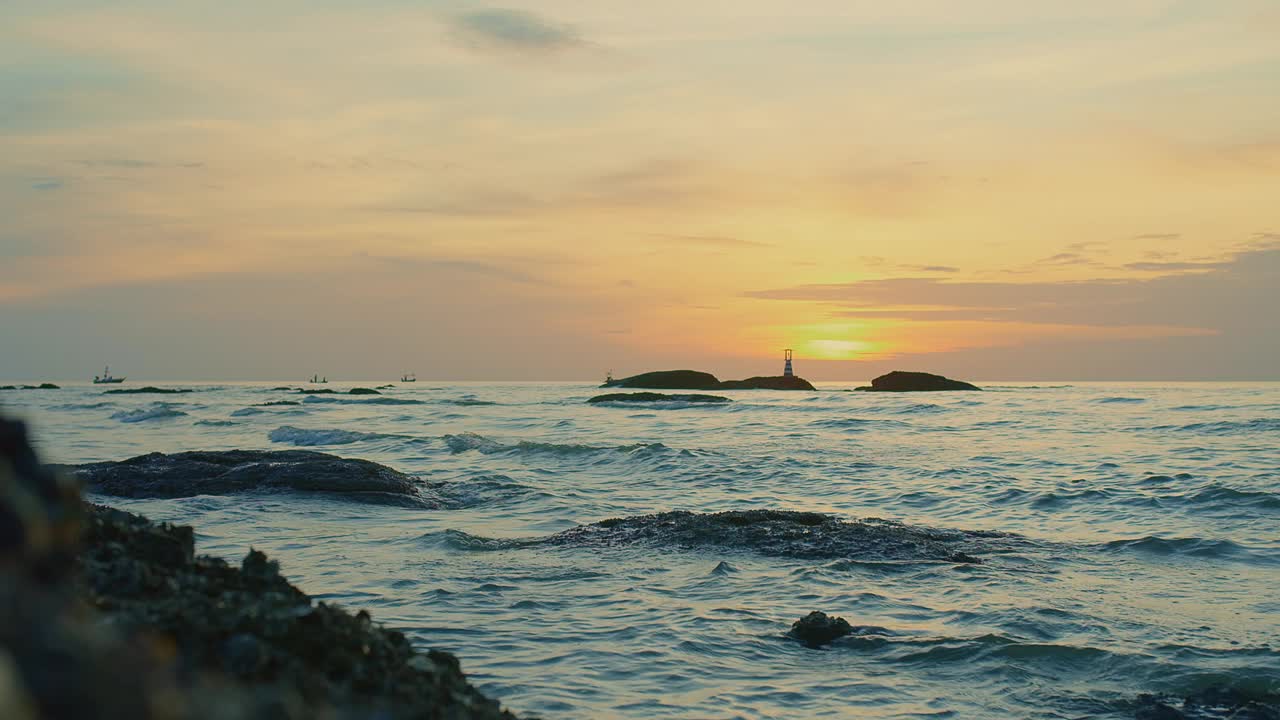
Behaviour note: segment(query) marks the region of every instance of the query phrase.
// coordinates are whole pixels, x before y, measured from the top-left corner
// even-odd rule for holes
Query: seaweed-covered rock
[[[920,372],[894,371],[885,375],[875,378],[870,386],[854,388],[859,391],[884,392],[919,392],[942,391],[978,391],[982,389],[967,382],[954,380],[938,375]]]
[[[615,380],[604,383],[601,387],[635,388],[642,389],[676,389],[709,390],[719,388],[720,382],[715,376],[706,372],[687,370],[673,370],[669,371],[655,371]]]
[[[220,495],[256,490],[285,490],[338,493],[355,500],[420,507],[435,507],[435,503],[421,495],[419,484],[413,478],[386,466],[367,460],[341,457],[319,452],[299,450],[276,451],[229,450],[225,451],[198,451],[169,454],[155,452],[116,462],[91,463],[67,468],[92,491],[124,497],[186,497],[203,494]]]
[[[854,632],[853,626],[841,617],[830,616],[820,611],[813,611],[793,624],[788,635],[802,642],[812,648],[817,648],[828,644],[834,640]]]
[[[219,559],[195,556],[192,528],[153,523],[129,512],[82,504],[75,483],[66,481],[36,459],[21,424],[0,419],[0,670],[0,717],[27,720],[169,718],[176,720],[299,720],[317,718],[336,720],[515,720],[513,716],[468,683],[455,656],[432,650],[417,652],[402,633],[380,627],[363,611],[352,614],[326,603],[316,603],[280,575],[277,563],[252,550],[237,568]]]
[[[193,392],[193,389],[179,388],[164,388],[153,386],[146,386],[138,388],[113,389],[104,391],[103,394],[180,394]]]
[[[718,389],[725,390],[754,389],[785,390],[805,390],[812,391],[817,389],[809,381],[797,376],[761,376],[748,378],[744,380],[734,380],[721,382]]]
[[[707,403],[729,403],[731,399],[720,396],[701,394],[667,394],[647,392],[640,392],[636,393],[613,393],[596,396],[589,399],[587,403],[613,403],[617,402],[626,403],[668,402]]]
[[[970,553],[982,551],[1012,537],[998,533],[953,531],[911,526],[879,519],[849,521],[818,513],[769,510],[745,510],[704,514],[680,511],[612,519],[573,528],[525,543],[590,547],[644,544],[688,548],[712,547],[724,551],[747,551],[772,556],[807,558],[846,558],[883,561],[933,561],[963,563],[982,562]]]

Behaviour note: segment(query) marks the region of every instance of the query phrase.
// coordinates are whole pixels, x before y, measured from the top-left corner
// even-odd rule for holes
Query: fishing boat
[[[317,374],[312,377],[309,382],[313,384],[327,384],[327,377],[322,377]]]
[[[95,376],[92,382],[95,384],[115,384],[122,383],[127,379],[124,377],[117,378],[110,375],[109,366],[105,366],[102,376]]]
[[[412,382],[416,382],[416,374],[412,373],[407,373],[401,376],[400,382],[405,383]]]

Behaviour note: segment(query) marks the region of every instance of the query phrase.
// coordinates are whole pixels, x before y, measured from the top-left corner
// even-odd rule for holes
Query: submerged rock
[[[705,514],[682,511],[612,519],[570,529],[532,542],[538,544],[573,546],[619,546],[643,544],[689,548],[711,547],[719,549],[753,552],[773,556],[822,559],[845,558],[872,561],[928,561],[966,563],[982,562],[968,552],[984,550],[995,538],[1008,537],[997,533],[979,533],[915,527],[880,519],[849,521],[818,513],[768,510],[744,510]]]
[[[195,392],[191,389],[171,388],[163,388],[152,386],[146,386],[139,388],[127,388],[106,390],[102,394],[178,394]]]
[[[319,452],[299,450],[279,451],[230,450],[185,452],[170,454],[152,453],[116,462],[93,463],[69,467],[76,477],[95,492],[126,497],[186,497],[203,494],[222,495],[255,490],[274,489],[337,493],[354,500],[419,507],[435,507],[436,503],[420,494],[420,486],[414,479],[389,467],[367,460],[341,457]]]
[[[843,618],[830,616],[820,611],[813,611],[793,624],[788,635],[804,643],[811,648],[817,648],[827,644],[838,638],[851,634],[854,630],[853,626]]]
[[[789,390],[805,390],[812,391],[817,389],[808,381],[798,376],[762,376],[740,380],[724,381],[719,385],[719,389],[726,390],[749,389]]]
[[[875,378],[870,386],[854,388],[859,391],[890,392],[907,392],[952,391],[960,390],[969,391],[980,391],[981,388],[966,382],[949,379],[943,376],[920,372],[893,371],[885,375]]]
[[[720,382],[714,375],[704,372],[688,370],[671,370],[650,372],[604,383],[601,387],[635,388],[648,389],[683,389],[706,390],[719,388]]]
[[[601,395],[590,398],[587,402],[592,403],[617,402],[641,403],[648,402],[678,402],[701,403],[729,403],[731,399],[720,396],[700,394],[666,394],[645,392],[637,393],[614,393]]]

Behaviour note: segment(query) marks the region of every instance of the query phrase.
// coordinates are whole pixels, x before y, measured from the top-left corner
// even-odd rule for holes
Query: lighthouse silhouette
[[[785,354],[784,377],[792,377],[794,376],[792,364],[792,359],[793,353],[792,349],[784,349]]]

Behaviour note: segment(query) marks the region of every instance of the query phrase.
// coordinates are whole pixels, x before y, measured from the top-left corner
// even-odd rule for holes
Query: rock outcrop
[[[589,399],[587,403],[636,403],[659,402],[713,403],[729,403],[731,399],[720,396],[701,394],[667,394],[647,392],[640,392],[636,393],[615,393],[599,395]]]
[[[37,461],[21,424],[0,419],[0,650],[0,717],[27,720],[158,718],[189,720],[417,719],[516,720],[468,683],[455,656],[432,650],[418,652],[402,633],[379,626],[363,611],[353,614],[311,598],[280,576],[278,564],[251,550],[237,568],[220,559],[196,556],[192,528],[155,523],[127,512],[82,503],[75,484]]]
[[[856,391],[893,392],[965,391],[980,391],[981,388],[966,382],[954,380],[938,375],[920,372],[894,371],[885,375],[875,378],[870,386],[857,387]]]
[[[782,390],[816,390],[811,384],[802,378],[791,376],[770,376],[754,377],[744,380],[720,381],[716,376],[706,372],[687,370],[651,372],[607,382],[600,387],[615,388],[713,390],[763,389]]]
[[[348,394],[353,395],[382,395],[378,390],[370,388],[361,388],[360,387],[349,389]]]
[[[650,372],[607,382],[600,387],[655,389],[677,389],[706,390],[717,389],[721,383],[713,374],[692,370],[671,370]]]
[[[787,635],[802,642],[812,648],[819,648],[839,638],[853,633],[853,626],[843,618],[830,616],[820,611],[813,611],[793,624]]]
[[[708,513],[678,511],[606,520],[569,529],[544,538],[515,541],[516,545],[588,546],[648,545],[689,548],[713,548],[724,551],[750,552],[771,556],[822,559],[846,558],[873,561],[884,561],[977,563],[981,561],[969,552],[981,552],[1010,537],[996,533],[978,533],[917,527],[879,519],[849,521],[818,513],[769,510],[745,510]]]
[[[53,383],[44,382],[38,385],[22,385],[18,386],[14,385],[8,385],[0,386],[0,390],[36,390],[59,389],[61,387]]]
[[[104,462],[65,467],[92,491],[124,497],[186,497],[203,494],[221,495],[258,490],[285,490],[342,494],[346,499],[418,507],[436,507],[435,503],[421,494],[419,484],[412,478],[389,467],[367,460],[346,458],[319,452],[299,450],[277,451],[229,450],[184,452],[171,454],[151,453],[116,462]]]
[[[812,391],[816,389],[813,385],[803,378],[795,376],[760,376],[742,380],[722,381],[717,389],[726,390],[753,389],[784,390],[805,390]]]

